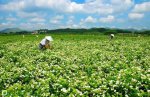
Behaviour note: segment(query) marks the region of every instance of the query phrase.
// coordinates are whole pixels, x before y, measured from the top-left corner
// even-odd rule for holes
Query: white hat
[[[50,36],[47,36],[44,38],[50,41],[53,41],[53,38]]]
[[[110,35],[114,37],[114,34],[110,34]]]

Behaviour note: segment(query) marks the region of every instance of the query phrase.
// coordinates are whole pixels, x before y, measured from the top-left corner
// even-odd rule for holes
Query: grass
[[[40,35],[37,37],[34,35],[25,35],[25,39],[20,35],[16,35],[0,36],[0,90],[3,96],[64,96],[62,97],[71,96],[69,97],[78,96],[131,96],[129,97],[138,96],[143,96],[148,97],[150,88],[149,82],[150,52],[150,40],[149,36],[145,37],[138,37],[116,36],[111,42],[108,36],[102,35],[61,35],[51,34],[54,39],[53,44],[54,49],[50,50],[40,51],[38,48],[38,44],[45,35]]]

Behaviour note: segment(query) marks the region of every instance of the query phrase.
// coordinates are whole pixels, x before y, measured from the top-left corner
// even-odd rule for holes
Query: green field
[[[45,35],[40,35],[37,37],[34,35],[25,35],[24,39],[21,35],[8,35],[0,36],[0,96],[9,97],[14,97],[18,96],[25,97],[36,96],[41,97],[41,96],[64,97],[82,97],[89,97],[102,96],[107,97],[111,96],[115,97],[119,96],[134,97],[148,97],[150,94],[150,37],[148,36],[135,37],[123,36],[115,36],[114,40],[110,41],[108,36],[100,35],[67,35],[52,35],[53,39],[53,49],[51,50],[40,51],[38,48],[38,44]]]

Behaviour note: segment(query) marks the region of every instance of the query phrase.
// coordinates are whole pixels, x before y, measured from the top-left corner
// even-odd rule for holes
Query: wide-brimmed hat
[[[44,38],[50,41],[53,41],[53,38],[50,36],[47,36]]]

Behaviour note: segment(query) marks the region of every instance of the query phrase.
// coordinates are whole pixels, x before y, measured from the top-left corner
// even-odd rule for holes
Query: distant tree
[[[143,34],[145,34],[150,35],[150,30],[145,31],[141,32]]]
[[[106,30],[104,33],[105,35],[116,34],[117,34],[116,30]]]
[[[109,29],[103,28],[98,28],[99,33],[100,32],[104,32],[108,30]]]

